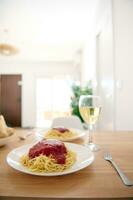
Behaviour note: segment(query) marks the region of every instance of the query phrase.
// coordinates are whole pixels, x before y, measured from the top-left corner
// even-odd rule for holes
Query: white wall
[[[81,76],[81,80],[82,84],[83,84],[89,81],[90,80],[94,80],[95,78],[96,71],[95,70],[95,39],[94,34],[95,33],[91,34],[88,40],[84,46],[82,56],[82,65]],[[93,29],[92,30],[93,32]]]
[[[133,130],[133,94],[132,90],[133,86],[133,1],[131,0],[113,0],[113,8],[114,16],[113,14],[114,34],[114,40],[115,66],[115,72],[116,80],[118,85],[116,88],[116,103],[115,107],[116,113],[116,129],[119,130]]]
[[[17,61],[15,62],[0,62],[0,74],[22,74],[22,126],[25,127],[34,127],[36,123],[36,79],[39,77],[50,77],[69,74],[71,77],[76,78],[80,76],[77,72],[75,68],[73,68],[73,63],[71,62],[21,62]]]
[[[99,5],[99,11],[97,16],[96,43],[96,63],[97,91],[100,96],[101,96],[102,100],[102,110],[100,119],[99,128],[103,130],[114,130],[114,101],[114,77],[113,56],[113,37],[112,16],[112,7],[111,0],[103,0]]]
[[[91,37],[88,40],[88,45],[84,52],[84,62],[82,68],[82,80],[87,81],[85,80],[91,79],[95,81],[96,79],[97,83],[97,87],[95,87],[95,82],[93,82],[94,84],[94,92],[102,97],[102,110],[99,122],[99,124],[98,128],[104,130],[113,130],[114,128],[114,78],[113,57],[113,48],[112,27],[112,7],[111,0],[100,0],[97,6],[96,13],[96,18],[95,27],[93,24],[92,29]]]
[[[98,75],[101,83],[104,83],[100,87],[100,96],[102,93],[102,97],[104,101],[103,114],[105,114],[101,116],[101,129],[128,130],[133,130],[133,96],[132,92],[133,78],[133,0],[100,0],[97,12],[97,29],[98,29],[96,33],[99,33],[100,38],[99,43],[100,41],[101,48],[99,49],[99,53],[102,54],[101,59],[101,67],[99,66],[100,73],[98,70]],[[112,20],[112,33],[108,25],[110,20]],[[109,119],[114,123],[109,127]],[[111,92],[113,94],[108,98],[105,97]],[[110,12],[112,9],[112,17],[110,17]],[[110,88],[110,83],[112,84],[112,88]],[[111,45],[112,47],[112,53],[111,50]]]

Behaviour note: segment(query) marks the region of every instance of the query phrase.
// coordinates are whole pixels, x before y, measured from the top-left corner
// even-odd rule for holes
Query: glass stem
[[[91,123],[89,126],[89,143],[93,143],[93,125]]]

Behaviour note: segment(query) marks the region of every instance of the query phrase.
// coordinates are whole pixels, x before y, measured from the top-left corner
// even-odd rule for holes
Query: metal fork
[[[31,133],[24,135],[22,135],[18,136],[20,140],[26,140],[27,137],[31,135]]]
[[[110,162],[116,170],[123,182],[126,186],[133,186],[133,181],[130,181],[127,177],[122,171],[119,167],[113,160],[111,155],[109,155],[111,154],[106,152],[104,155],[104,158],[105,160]]]

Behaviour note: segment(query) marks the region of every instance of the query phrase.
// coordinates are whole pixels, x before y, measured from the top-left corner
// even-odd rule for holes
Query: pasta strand
[[[66,155],[66,160],[65,164],[60,164],[56,163],[56,161],[51,155],[47,157],[48,156],[42,155],[41,155],[37,157],[30,159],[28,155],[23,155],[20,159],[21,164],[26,167],[33,172],[41,172],[39,173],[43,172],[47,173],[54,172],[61,172],[70,167],[75,163],[76,159],[76,154],[73,152],[69,150]]]

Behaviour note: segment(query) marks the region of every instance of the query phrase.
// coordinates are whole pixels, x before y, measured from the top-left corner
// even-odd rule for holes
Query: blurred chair
[[[58,127],[62,126],[66,128],[72,128],[79,129],[83,130],[83,126],[81,121],[79,117],[75,116],[72,116],[68,117],[60,117],[54,118],[51,126],[52,128],[54,127]]]

